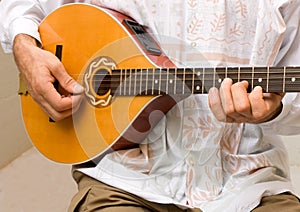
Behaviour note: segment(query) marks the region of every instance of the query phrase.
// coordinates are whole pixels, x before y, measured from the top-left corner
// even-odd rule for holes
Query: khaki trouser
[[[184,211],[191,212],[202,212],[198,209],[193,209],[183,210],[172,204],[161,204],[150,202],[127,192],[107,185],[91,178],[79,172],[74,172],[73,176],[78,185],[78,193],[73,198],[70,205],[69,212],[94,212],[98,211],[109,212],[143,212],[141,211],[149,212],[153,211],[162,212],[180,212]],[[261,201],[260,205],[252,212],[300,212],[300,204],[298,199],[294,196],[288,193],[268,197],[264,197]]]

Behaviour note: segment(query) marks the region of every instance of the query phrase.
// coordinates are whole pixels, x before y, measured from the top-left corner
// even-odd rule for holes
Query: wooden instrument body
[[[47,116],[29,95],[21,95],[23,117],[26,128],[31,140],[38,150],[48,158],[59,163],[74,164],[81,163],[94,158],[106,150],[126,148],[138,144],[159,120],[163,113],[167,112],[175,103],[169,96],[126,96],[114,98],[104,107],[95,107],[87,101],[83,101],[79,110],[73,116],[59,122],[50,122]],[[164,67],[174,67],[173,63],[163,54],[149,54],[138,42],[133,33],[129,31],[123,23],[123,19],[130,20],[130,18],[119,13],[85,4],[77,4],[63,6],[52,13],[41,23],[39,29],[44,49],[56,54],[58,44],[62,47],[61,60],[70,75],[83,85],[83,77],[91,62],[103,57],[111,58],[117,65],[119,69],[125,68]],[[152,107],[156,111],[162,111],[153,116],[150,124],[148,117],[153,112]],[[108,95],[100,97],[106,99]],[[151,102],[155,102],[151,107]]]

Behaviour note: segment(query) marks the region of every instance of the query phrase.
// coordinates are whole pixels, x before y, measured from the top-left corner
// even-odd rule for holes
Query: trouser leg
[[[300,212],[300,203],[298,199],[293,195],[289,193],[282,193],[284,194],[280,194],[267,197],[263,197],[258,207],[253,210],[253,212],[264,212],[268,211],[275,212]]]
[[[179,208],[173,204],[162,204],[151,202],[139,197],[132,194],[128,192],[105,184],[91,178],[79,172],[75,172],[73,176],[75,180],[78,184],[78,192],[73,198],[70,205],[69,212],[79,212],[83,211],[88,212],[93,212],[97,211],[106,212],[122,211],[127,212],[148,212],[152,211],[163,212],[180,212],[184,211],[193,212],[202,212],[198,209],[193,209],[183,210]]]

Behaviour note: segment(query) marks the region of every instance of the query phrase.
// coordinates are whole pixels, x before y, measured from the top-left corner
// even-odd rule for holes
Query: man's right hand
[[[14,44],[14,57],[19,70],[23,76],[27,88],[32,97],[42,108],[49,116],[49,117],[55,121],[61,120],[69,116],[79,108],[82,97],[82,93],[84,92],[84,88],[71,77],[66,71],[63,65],[55,55],[38,47],[36,41],[33,37],[24,34],[20,34],[15,37]],[[57,80],[65,92],[64,96],[57,91],[53,84]]]

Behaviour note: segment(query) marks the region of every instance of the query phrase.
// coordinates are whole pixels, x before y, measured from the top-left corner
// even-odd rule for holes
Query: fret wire
[[[174,94],[178,93],[176,91],[177,87],[176,89],[177,83],[177,69],[175,69],[175,73],[174,82]]]
[[[140,69],[140,81],[139,85],[140,83],[139,94],[143,93],[142,92],[142,69]]]
[[[286,73],[286,66],[284,66],[284,70],[283,83],[283,92],[285,92],[285,87]]]
[[[238,67],[238,82],[240,82],[240,67]]]
[[[152,68],[152,93],[151,91],[152,95],[154,95],[154,74],[155,70],[156,69]]]
[[[148,94],[147,90],[148,92],[148,69],[146,69],[146,85],[145,92],[146,96]]]
[[[131,79],[132,73],[132,69],[130,69],[129,72],[130,72],[129,81],[129,95],[131,95]]]
[[[194,86],[195,74],[195,68],[191,69],[193,70],[192,73],[192,94],[194,94],[194,88],[195,84]]]
[[[134,95],[136,95],[136,87],[137,83],[136,85],[137,79],[137,69],[135,69],[135,77],[134,90]]]
[[[184,67],[183,72],[183,81],[182,90],[182,94],[186,93],[185,92],[185,70],[186,70]]]
[[[160,68],[159,81],[159,92],[157,93],[161,94],[161,77],[162,69]]]
[[[227,78],[228,71],[228,67],[226,67],[225,70],[225,78]]]
[[[205,68],[202,68],[202,95],[204,93],[204,89],[205,79]]]
[[[126,96],[126,88],[127,74],[127,69],[125,69],[124,83],[124,93]]]
[[[266,84],[267,88],[266,86],[266,92],[270,91],[269,90],[269,65],[267,68],[267,86]]]
[[[165,92],[166,87],[165,89],[166,83],[165,72],[165,68],[161,68],[160,76],[160,80],[161,84],[160,82],[160,88],[161,94],[164,94]]]
[[[172,70],[171,68],[167,68],[167,81],[168,79],[167,86],[167,94],[172,94],[172,84],[173,86],[172,82],[173,84],[173,78],[172,80],[173,75]]]
[[[122,80],[122,74],[123,70],[121,68],[120,73],[120,79],[119,92],[121,96],[122,94],[122,83],[123,85]]]
[[[176,72],[176,69],[173,68],[172,71],[173,82],[172,87],[172,91],[174,95],[176,92],[175,88],[176,82],[176,74],[175,76]]]
[[[216,71],[216,67],[214,67],[213,71],[214,69],[213,78],[213,87],[215,87],[215,77]]]
[[[166,87],[166,94],[168,94],[169,84],[169,68],[167,68],[167,74]]]
[[[157,94],[159,93],[159,69],[157,68],[155,69],[154,80],[154,93]]]
[[[254,86],[254,67],[252,65],[252,77],[251,90],[253,90]]]

